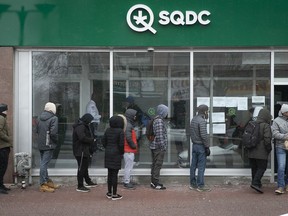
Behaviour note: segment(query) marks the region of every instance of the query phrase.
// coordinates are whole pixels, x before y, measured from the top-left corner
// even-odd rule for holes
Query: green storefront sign
[[[239,47],[288,46],[288,0],[185,0],[180,1],[170,0],[144,0],[140,1],[130,0],[117,1],[97,0],[72,0],[68,1],[48,0],[28,0],[24,1],[14,0],[2,0],[0,4],[0,46],[88,46],[107,46],[111,47],[138,46],[146,46],[185,47],[189,46],[204,47]]]

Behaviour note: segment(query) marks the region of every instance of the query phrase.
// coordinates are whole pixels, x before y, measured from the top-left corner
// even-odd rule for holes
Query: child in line
[[[109,199],[116,200],[122,199],[121,195],[117,194],[118,174],[121,167],[121,162],[123,157],[124,151],[124,132],[126,127],[126,123],[124,118],[120,116],[112,116],[109,120],[110,127],[106,129],[103,139],[103,145],[105,149],[105,158],[104,165],[108,170],[108,181],[107,179],[108,187],[108,191],[105,196]]]
[[[133,109],[127,109],[125,112],[125,116],[127,120],[127,127],[125,131],[124,152],[124,160],[125,164],[124,175],[124,188],[129,189],[136,189],[130,181],[132,179],[130,179],[133,168],[134,163],[135,153],[137,153],[137,140],[136,133],[134,129],[135,126],[136,116],[137,111]]]

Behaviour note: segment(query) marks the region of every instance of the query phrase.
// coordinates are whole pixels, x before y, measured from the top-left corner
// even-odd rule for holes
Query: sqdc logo
[[[174,25],[193,25],[198,21],[202,25],[208,25],[210,22],[210,20],[206,18],[211,14],[209,11],[205,10],[202,11],[197,14],[196,12],[192,11],[187,11],[184,13],[180,11],[176,10],[171,13],[171,14],[167,11],[164,10],[159,12],[159,24],[164,25],[168,25],[170,22]],[[138,4],[133,6],[128,10],[126,18],[127,23],[131,29],[137,32],[144,32],[148,30],[154,34],[157,32],[152,26],[154,22],[154,14],[151,9],[147,6],[142,4]]]

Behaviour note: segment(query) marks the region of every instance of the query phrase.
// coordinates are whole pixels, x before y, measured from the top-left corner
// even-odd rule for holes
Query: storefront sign
[[[164,10],[159,12],[159,24],[164,26],[170,24],[170,23],[177,26],[180,25],[184,26],[193,25],[198,22],[202,25],[208,25],[211,21],[207,18],[211,13],[205,9],[197,14],[196,12],[192,11],[182,11],[176,10],[171,12]],[[148,30],[154,34],[157,32],[152,26],[154,22],[154,14],[152,10],[147,6],[142,4],[138,4],[133,6],[128,10],[126,18],[127,23],[131,29],[137,32],[144,32]],[[136,11],[136,15],[132,14]]]

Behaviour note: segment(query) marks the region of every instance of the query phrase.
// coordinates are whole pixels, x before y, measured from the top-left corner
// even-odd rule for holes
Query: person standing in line
[[[58,140],[58,118],[56,115],[56,107],[54,103],[49,102],[45,104],[44,110],[39,117],[37,122],[36,129],[38,148],[40,152],[40,192],[54,192],[54,190],[59,188],[60,186],[53,183],[53,181],[49,178],[48,171],[48,166],[53,156],[54,148],[55,150]]]
[[[135,188],[131,182],[131,175],[133,168],[134,163],[135,153],[137,153],[137,142],[136,133],[134,129],[135,125],[136,115],[137,111],[133,109],[127,109],[125,113],[125,116],[127,120],[127,126],[125,131],[124,152],[124,161],[125,165],[124,174],[124,188],[129,189],[135,189]]]
[[[88,192],[91,190],[88,188],[92,188],[97,186],[97,184],[93,182],[89,176],[88,167],[89,166],[90,154],[89,150],[95,139],[91,133],[90,132],[89,126],[93,120],[93,116],[91,114],[87,113],[82,116],[73,126],[73,153],[75,158],[76,158],[78,166],[77,175],[77,181],[78,183],[76,191],[81,192]],[[83,181],[84,179],[86,183],[85,187]]]
[[[270,124],[272,117],[270,113],[267,109],[261,109],[258,115],[256,122],[260,124],[259,135],[259,143],[257,143],[256,147],[251,149],[248,149],[248,157],[250,162],[252,177],[252,181],[250,187],[260,193],[263,193],[261,180],[267,168],[268,161],[268,157],[272,149],[271,143],[272,135]]]
[[[157,106],[157,114],[154,119],[153,122],[153,129],[155,137],[153,141],[149,143],[149,147],[151,151],[152,160],[151,171],[151,182],[150,184],[151,188],[158,190],[165,190],[166,188],[159,181],[160,175],[160,171],[162,167],[164,160],[164,155],[165,155],[168,143],[167,132],[166,126],[164,120],[164,119],[168,117],[168,107],[165,105],[161,104]]]
[[[212,190],[205,186],[204,179],[204,174],[206,166],[206,162],[207,158],[210,154],[210,146],[208,141],[207,126],[206,120],[208,119],[208,106],[203,104],[197,107],[198,113],[191,121],[190,126],[190,130],[191,140],[193,144],[192,151],[192,157],[190,169],[190,189],[195,189],[200,192],[209,191]],[[198,167],[198,172],[197,179],[195,173]]]
[[[10,191],[10,188],[7,188],[4,184],[4,176],[6,172],[8,165],[9,159],[10,149],[12,146],[12,141],[9,135],[9,130],[7,122],[7,113],[8,107],[7,105],[2,103],[1,105],[0,103],[0,193],[4,194],[8,194],[8,191]]]
[[[126,120],[124,116],[112,116],[109,120],[110,127],[106,129],[102,141],[103,145],[105,149],[105,154],[104,165],[108,170],[108,176],[107,183],[108,191],[106,194],[106,198],[114,200],[118,200],[122,199],[122,195],[117,193],[118,175],[119,171],[121,168],[121,162],[123,157],[124,151],[124,141],[125,137],[124,133],[127,124]]]
[[[285,141],[288,141],[288,104],[283,104],[280,109],[278,117],[273,121],[272,128],[272,137],[274,138],[277,161],[278,168],[277,173],[277,189],[275,190],[275,194],[284,194],[285,190],[288,191],[288,178],[287,174],[285,177],[286,156],[287,156],[288,145],[286,148],[285,143]]]

